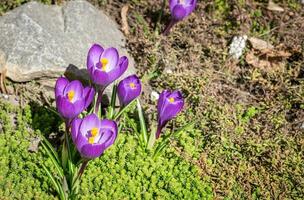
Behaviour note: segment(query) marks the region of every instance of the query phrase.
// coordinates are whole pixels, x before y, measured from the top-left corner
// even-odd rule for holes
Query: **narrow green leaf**
[[[181,134],[180,133],[184,132],[185,131],[195,124],[196,121],[192,121],[194,122],[191,122],[185,125],[180,128],[175,132],[172,134],[172,136],[177,137]]]
[[[61,178],[65,177],[64,176],[63,169],[60,167],[58,162],[55,157],[51,152],[48,147],[43,143],[45,142],[43,139],[42,144],[41,142],[43,148],[47,153],[55,167],[56,170],[60,177]]]
[[[147,131],[145,121],[143,112],[142,108],[140,104],[140,102],[137,98],[137,106],[138,114],[140,121],[141,132],[145,145],[147,145],[148,141],[147,135]]]
[[[59,157],[57,153],[53,147],[46,138],[42,135],[40,135],[42,138],[43,144],[45,144],[47,148],[51,151],[51,153],[54,157],[56,159],[57,163],[60,163]]]
[[[41,164],[42,168],[43,168],[47,175],[49,177],[55,188],[55,189],[59,195],[61,200],[65,200],[66,199],[64,194],[63,189],[61,185],[61,184],[58,183],[50,172],[47,168],[42,162]]]
[[[147,147],[147,149],[152,149],[156,140],[156,134],[155,136],[156,128],[155,126],[152,126],[152,128],[149,139]]]
[[[127,109],[127,108],[131,107],[129,106],[133,104],[132,103],[136,100],[131,101],[128,105],[127,105],[120,110],[113,118],[115,120],[117,120]]]
[[[191,127],[195,124],[195,121],[191,122],[183,126],[173,133],[174,134],[169,134],[167,135],[163,138],[161,144],[160,142],[156,149],[154,153],[154,157],[155,157],[162,153],[162,152],[167,145],[168,147],[170,137],[173,136],[173,137],[177,137],[184,131],[185,131]]]
[[[112,92],[111,101],[108,111],[108,117],[109,119],[113,119],[114,115],[115,107],[116,100],[117,88],[117,83],[115,82],[113,86]]]

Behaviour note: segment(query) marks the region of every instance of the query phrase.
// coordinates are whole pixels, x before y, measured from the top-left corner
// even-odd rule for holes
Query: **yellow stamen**
[[[135,89],[135,84],[133,82],[129,84],[129,85],[131,89]]]
[[[101,58],[100,60],[102,71],[106,71],[106,66],[108,63],[108,59],[106,58]]]
[[[93,136],[91,137],[89,137],[88,141],[90,144],[94,144],[95,137]]]
[[[69,91],[67,95],[70,102],[72,101],[75,95],[75,93],[72,89],[71,91]]]
[[[92,137],[96,137],[99,131],[99,129],[95,127],[96,128],[92,128],[91,131],[91,133]]]
[[[170,97],[169,100],[170,103],[174,103],[175,99],[172,97]]]

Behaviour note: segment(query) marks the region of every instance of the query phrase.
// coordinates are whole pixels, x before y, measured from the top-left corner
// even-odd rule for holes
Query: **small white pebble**
[[[154,101],[158,100],[159,99],[159,95],[156,91],[152,91],[151,94],[151,100]]]
[[[234,36],[231,43],[229,47],[229,53],[233,58],[238,59],[242,56],[244,48],[245,48],[247,39],[248,38],[247,35],[242,35],[244,36]]]
[[[3,96],[4,99],[8,100],[9,98],[9,96],[5,94]]]

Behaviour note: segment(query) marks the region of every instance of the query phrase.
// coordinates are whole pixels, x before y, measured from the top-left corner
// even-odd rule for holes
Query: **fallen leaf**
[[[249,40],[251,44],[254,49],[259,50],[272,49],[274,48],[274,46],[268,42],[265,41],[261,39],[253,37],[251,37],[247,40]]]
[[[271,0],[269,0],[268,4],[267,9],[273,11],[282,12],[285,10],[283,8],[279,6]]]
[[[122,26],[122,31],[123,31],[125,35],[129,35],[129,27],[127,18],[128,8],[129,10],[129,5],[124,5],[121,10]]]

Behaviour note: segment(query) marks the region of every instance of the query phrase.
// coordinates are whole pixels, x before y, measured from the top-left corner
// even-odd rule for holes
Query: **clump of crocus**
[[[197,0],[170,0],[169,4],[170,8],[171,15],[171,19],[169,23],[163,32],[164,35],[168,35],[172,27],[178,22],[182,20],[186,17],[191,14],[195,7],[197,2]]]
[[[55,90],[56,105],[57,109],[61,116],[67,120],[68,120],[72,119],[76,117],[85,109],[89,106],[93,99],[95,94],[94,89],[90,87],[86,87],[84,88],[81,82],[77,80],[75,80],[70,82],[66,78],[62,77],[56,81]]]
[[[91,114],[81,119],[78,118],[72,121],[71,128],[71,136],[74,143],[81,156],[86,159],[91,159],[99,157],[107,148],[113,144],[116,138],[117,134],[117,125],[115,121],[105,119],[101,121],[95,114]]]
[[[123,107],[127,105],[136,98],[140,95],[142,87],[141,84],[140,79],[135,75],[131,75],[122,80],[118,85],[117,89],[117,93],[120,103],[121,107],[122,105]]]
[[[105,49],[101,46],[97,44],[94,44],[90,49],[88,53],[87,60],[87,68],[92,81],[96,84],[104,88],[117,79],[125,72],[128,66],[128,58],[125,56],[119,57],[119,55],[117,49],[112,47]]]
[[[158,125],[156,134],[156,138],[159,138],[162,128],[166,125],[168,121],[175,117],[182,109],[184,105],[184,100],[180,91],[173,91],[173,92],[166,90],[164,90],[160,95],[157,106],[158,116]]]

